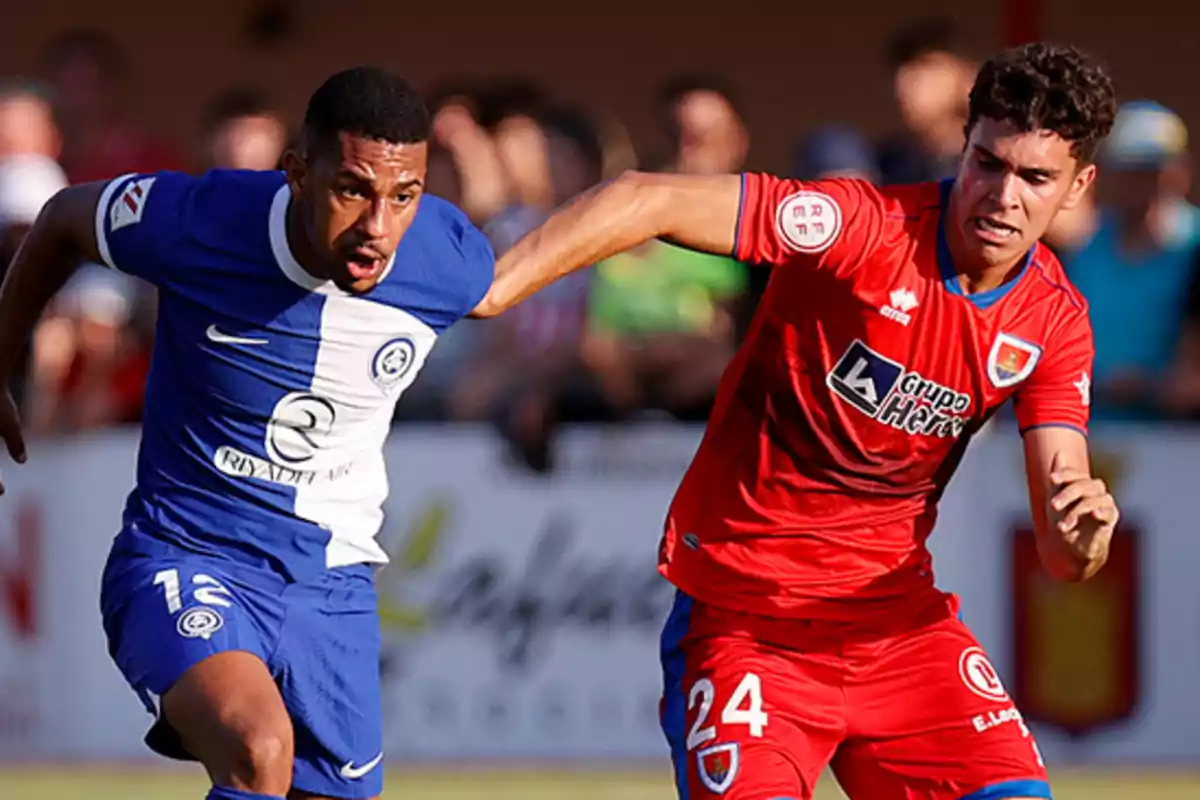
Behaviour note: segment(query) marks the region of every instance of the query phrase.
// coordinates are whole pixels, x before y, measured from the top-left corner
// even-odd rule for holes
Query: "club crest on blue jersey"
[[[870,348],[860,340],[854,340],[827,376],[826,383],[833,392],[863,414],[905,433],[957,438],[965,429],[972,404],[971,396],[933,381]]]
[[[997,388],[1004,388],[1018,383],[1028,377],[1039,361],[1042,349],[1038,346],[1007,333],[999,333],[994,342],[987,361],[987,373],[990,380]]]
[[[722,794],[730,788],[737,774],[740,760],[740,752],[738,742],[713,745],[699,750],[696,754],[698,773],[701,782],[711,793]]]
[[[372,381],[384,391],[388,391],[404,379],[416,361],[416,345],[410,337],[400,336],[389,340],[376,351],[371,361],[370,372]]]

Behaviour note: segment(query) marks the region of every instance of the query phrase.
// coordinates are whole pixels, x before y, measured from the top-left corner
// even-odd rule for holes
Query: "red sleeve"
[[[1018,423],[1021,431],[1040,426],[1059,425],[1075,428],[1086,434],[1088,426],[1091,395],[1091,378],[1094,353],[1092,329],[1087,312],[1078,313],[1046,343],[1044,356],[1036,366],[1031,376],[1018,390],[1013,400]]]
[[[880,240],[884,216],[882,196],[870,182],[851,179],[838,179],[810,182],[779,178],[763,174],[745,174],[742,178],[742,193],[734,252],[736,258],[746,263],[773,265],[796,262],[844,273],[855,268]]]

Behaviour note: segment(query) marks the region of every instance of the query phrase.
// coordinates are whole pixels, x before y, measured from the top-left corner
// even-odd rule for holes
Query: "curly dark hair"
[[[1111,132],[1116,112],[1116,98],[1111,78],[1098,63],[1075,47],[1036,42],[1004,51],[982,65],[969,97],[969,113],[966,129],[967,136],[978,120],[986,118],[1010,123],[1021,131],[1050,130],[1071,143],[1071,154],[1082,164],[1092,164],[1101,141]]]

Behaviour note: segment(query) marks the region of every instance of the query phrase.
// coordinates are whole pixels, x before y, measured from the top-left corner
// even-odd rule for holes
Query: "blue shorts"
[[[143,536],[126,528],[118,538],[104,572],[101,596],[102,617],[110,652],[119,669],[151,713],[159,714],[159,700],[190,667],[217,653],[234,650],[253,652],[266,663],[280,690],[295,727],[294,788],[313,794],[344,798],[368,798],[381,794],[383,785],[380,674],[380,628],[372,569],[366,565],[332,569],[310,584],[288,584],[274,572],[215,557],[195,554],[156,542],[142,547]],[[154,751],[172,758],[194,760],[161,716],[145,738]]]

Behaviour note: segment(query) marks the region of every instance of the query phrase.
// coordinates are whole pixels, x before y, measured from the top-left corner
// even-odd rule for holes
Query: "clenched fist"
[[[1052,464],[1050,476],[1058,491],[1050,500],[1050,506],[1058,516],[1056,526],[1068,553],[1075,559],[1095,566],[1085,571],[1091,575],[1107,558],[1111,539],[1120,515],[1116,502],[1103,481],[1061,463],[1060,457],[1056,455]]]

